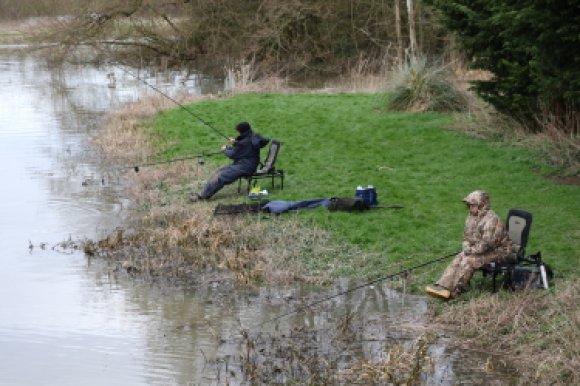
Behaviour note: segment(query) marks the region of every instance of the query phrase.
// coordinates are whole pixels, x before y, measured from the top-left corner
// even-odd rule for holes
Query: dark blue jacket
[[[236,138],[234,146],[226,148],[223,152],[228,157],[233,160],[235,165],[242,165],[251,172],[255,171],[260,161],[260,149],[267,145],[269,141],[269,139],[254,133],[251,129],[241,134]]]

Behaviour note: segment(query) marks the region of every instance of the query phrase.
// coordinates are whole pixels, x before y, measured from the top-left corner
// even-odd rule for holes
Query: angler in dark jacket
[[[230,138],[227,145],[222,146],[223,154],[233,160],[233,164],[220,168],[210,177],[202,191],[198,193],[192,193],[190,199],[193,202],[200,200],[207,199],[211,197],[226,185],[230,184],[242,177],[250,175],[256,171],[260,161],[260,149],[264,147],[270,140],[252,132],[250,124],[246,122],[241,122],[235,127],[239,135],[235,138]]]

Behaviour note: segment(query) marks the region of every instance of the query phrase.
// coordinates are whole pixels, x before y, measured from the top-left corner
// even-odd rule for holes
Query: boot
[[[198,194],[200,193],[191,193],[190,197],[189,199],[191,203],[194,203],[203,200],[203,198]]]
[[[446,299],[450,299],[451,297],[451,291],[444,287],[440,285],[436,284],[432,285],[430,285],[425,288],[426,292],[431,296],[438,298]]]

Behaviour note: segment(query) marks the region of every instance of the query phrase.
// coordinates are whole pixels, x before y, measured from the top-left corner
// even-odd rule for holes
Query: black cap
[[[250,124],[247,122],[242,122],[238,124],[237,123],[236,129],[240,134],[244,133],[250,130],[251,128]]]

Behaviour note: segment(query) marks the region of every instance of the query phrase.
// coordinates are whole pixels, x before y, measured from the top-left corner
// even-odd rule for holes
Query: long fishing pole
[[[462,251],[458,251],[411,267],[410,267],[389,275],[381,277],[355,287],[321,299],[295,309],[263,322],[253,327],[254,329],[281,319],[285,317],[305,310],[313,306],[357,290],[388,279],[408,273],[408,272],[446,259],[456,255]]]
[[[142,167],[151,166],[169,163],[199,158],[221,154],[223,154],[223,152],[218,152],[207,153],[183,157],[175,158],[168,160],[161,161],[141,164],[139,165],[132,166],[129,168],[133,168],[136,173],[138,173],[140,168]]]
[[[205,125],[210,128],[225,139],[229,140],[229,137],[225,135],[225,134],[205,120],[193,111],[177,101],[173,98],[157,88],[142,78],[132,72],[121,67],[116,65],[112,65],[115,67],[128,74],[138,80],[139,80],[152,89],[171,101],[193,116],[199,121]]]

